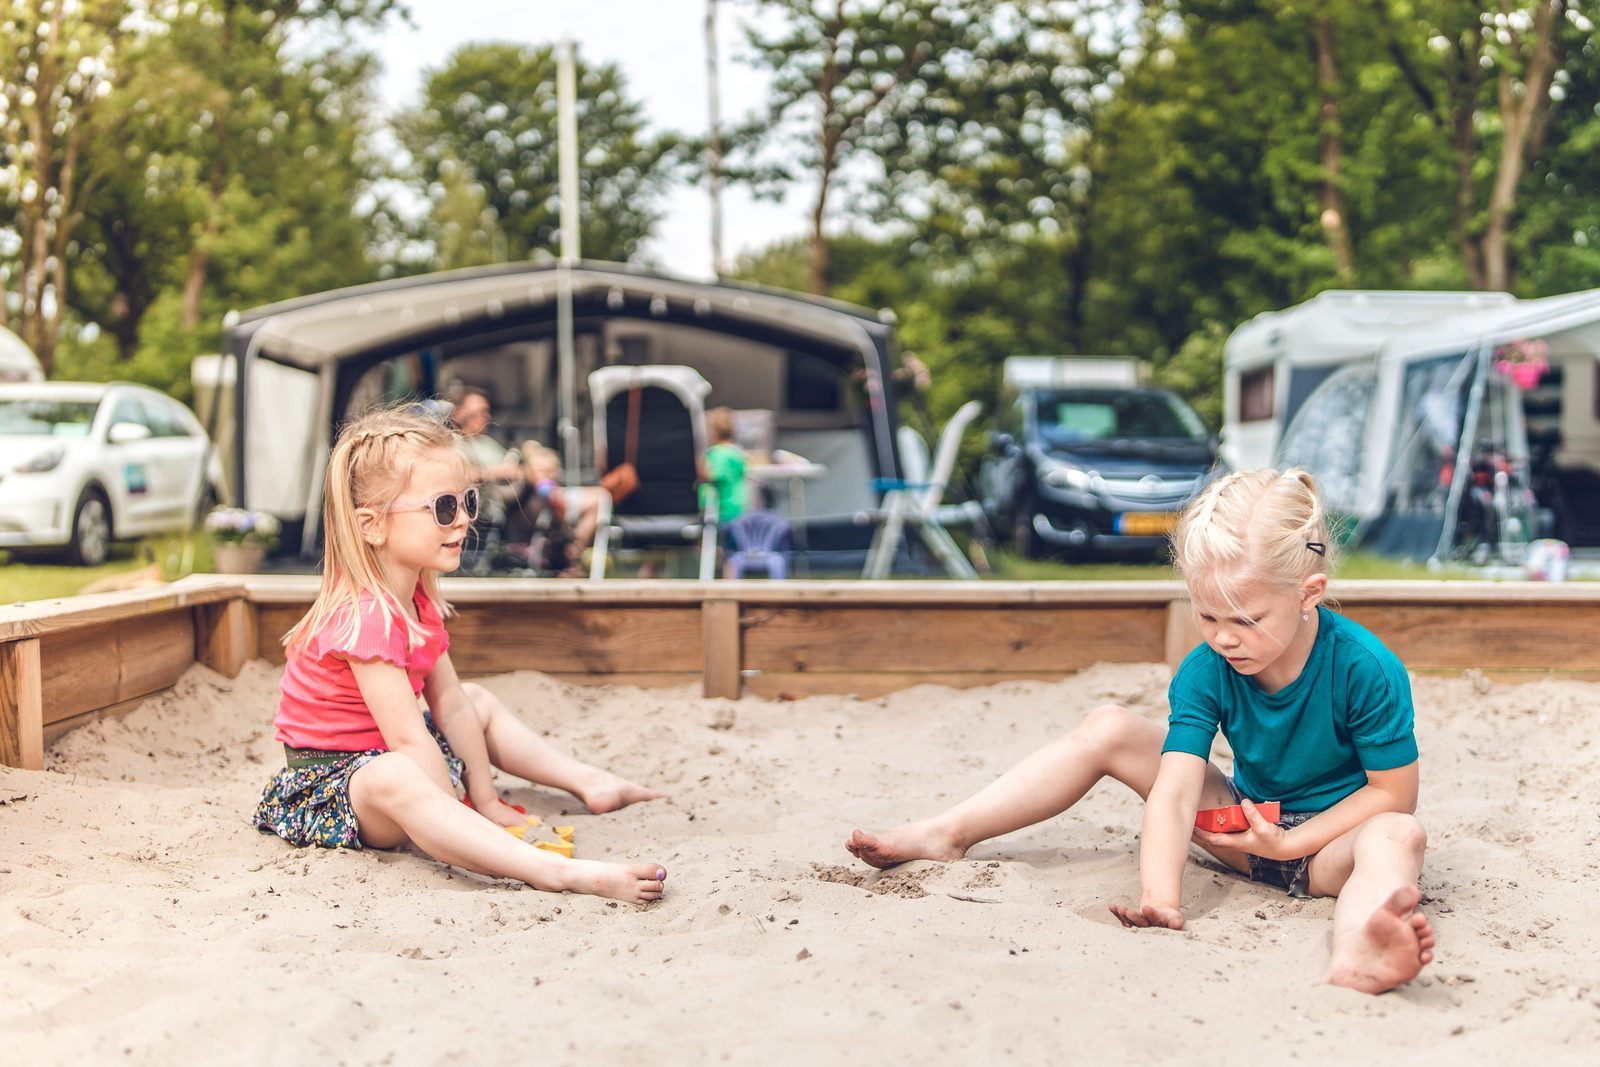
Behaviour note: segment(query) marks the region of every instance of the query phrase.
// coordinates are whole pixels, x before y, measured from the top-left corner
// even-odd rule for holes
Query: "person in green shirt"
[[[735,427],[732,409],[719,407],[706,412],[706,429],[712,442],[702,457],[701,507],[706,508],[710,492],[716,495],[719,525],[725,526],[743,514],[748,508],[748,485],[746,479],[748,456],[735,442]]]
[[[1140,847],[1141,898],[1138,905],[1112,904],[1109,908],[1126,927],[1182,929],[1181,880],[1191,839],[1234,872],[1302,896],[1335,896],[1331,957],[1324,980],[1374,994],[1409,982],[1433,959],[1434,937],[1428,918],[1416,909],[1427,834],[1414,814],[1420,787],[1409,678],[1401,662],[1364,628],[1325,609],[1331,542],[1323,505],[1311,475],[1299,470],[1235,472],[1211,483],[1185,511],[1173,536],[1173,557],[1188,587],[1204,641],[1182,662],[1169,687],[1170,720],[1166,729],[1117,705],[1098,706],[1064,737],[1034,753],[986,788],[939,815],[876,834],[855,830],[845,847],[873,867],[888,867],[911,859],[956,860],[976,843],[1061,814],[1105,776],[1124,783],[1146,800]],[[1229,834],[1196,829],[1197,810],[1239,805],[1247,828]],[[1231,777],[1208,761],[1218,731],[1235,753]],[[1274,823],[1253,802],[1276,801],[1283,809]]]

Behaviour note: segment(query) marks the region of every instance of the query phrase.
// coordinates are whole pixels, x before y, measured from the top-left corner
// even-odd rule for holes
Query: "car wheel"
[[[67,548],[68,563],[81,566],[97,566],[104,563],[108,555],[112,538],[111,512],[106,497],[96,489],[88,489],[82,494],[75,509],[70,542]]]

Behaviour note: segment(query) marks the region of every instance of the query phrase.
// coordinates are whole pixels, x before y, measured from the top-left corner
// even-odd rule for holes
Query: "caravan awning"
[[[252,346],[258,355],[311,370],[379,351],[396,351],[431,343],[439,337],[468,334],[520,319],[554,317],[557,294],[557,268],[552,264],[525,263],[438,273],[336,290],[252,309],[227,325],[227,347],[239,355]],[[682,321],[728,324],[739,321],[761,334],[781,334],[793,340],[861,354],[869,367],[876,364],[891,328],[870,310],[836,301],[727,283],[700,283],[639,272],[617,264],[583,262],[569,271],[576,310],[622,313]]]
[[[1555,355],[1568,343],[1600,357],[1600,288],[1580,292],[1530,300],[1514,301],[1506,305],[1419,324],[1397,332],[1384,344],[1383,357],[1406,359],[1464,352],[1480,345],[1495,347],[1516,340],[1544,339],[1550,342]]]

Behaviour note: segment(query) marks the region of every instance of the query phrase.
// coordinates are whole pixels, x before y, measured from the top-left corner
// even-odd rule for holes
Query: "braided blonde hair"
[[[1230,473],[1209,485],[1185,510],[1171,538],[1173,561],[1189,588],[1215,594],[1233,611],[1239,606],[1232,590],[1245,583],[1260,582],[1281,587],[1296,587],[1312,576],[1330,572],[1335,549],[1330,532],[1330,523],[1313,476],[1300,468],[1282,470],[1263,469]]]
[[[426,636],[385,583],[376,549],[363,538],[356,512],[361,508],[382,508],[398,499],[418,462],[430,453],[444,451],[455,457],[456,434],[449,426],[408,406],[373,409],[342,426],[329,458],[324,487],[323,527],[325,539],[323,575],[319,593],[307,615],[283,638],[285,646],[293,651],[323,629],[340,610],[349,607],[348,620],[333,637],[334,646],[352,646],[358,632],[362,596],[372,596],[382,616],[385,636],[396,622],[406,627],[409,647],[417,647]],[[424,570],[420,579],[425,596],[447,617],[452,611],[439,594],[436,573]]]

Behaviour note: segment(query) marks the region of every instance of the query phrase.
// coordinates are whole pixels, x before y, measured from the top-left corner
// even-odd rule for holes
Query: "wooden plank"
[[[41,639],[41,654],[45,724],[53,723],[93,709],[103,708],[171,687],[194,660],[195,638],[193,621],[189,609],[141,618],[131,618],[74,631],[55,632]]]
[[[832,603],[850,604],[969,603],[1137,603],[1164,604],[1182,591],[1180,582],[1095,582],[819,581],[789,582],[612,579],[604,581],[511,578],[441,579],[441,592],[450,603],[558,603],[696,605],[707,599],[735,599],[748,604]],[[310,603],[320,586],[316,576],[249,576],[244,579],[249,598],[255,603]]]
[[[528,669],[551,673],[597,674],[616,673],[702,673],[700,605],[664,606],[650,603],[610,605],[524,603],[460,604],[458,613],[447,621],[453,666],[463,673],[483,674]],[[285,660],[280,638],[302,618],[310,604],[277,602],[257,605],[258,656],[276,664]]]
[[[1346,604],[1344,614],[1369,629],[1411,669],[1522,669],[1552,667],[1568,670],[1600,670],[1600,614],[1592,605],[1513,602],[1465,607],[1458,605]]]
[[[591,674],[560,672],[552,672],[547,676],[567,684],[582,686],[630,686],[649,689],[692,686],[698,690],[702,682],[702,675],[697,671],[688,673],[674,672]]]
[[[741,692],[741,645],[740,604],[731,600],[707,600],[702,606],[703,696],[738,699]]]
[[[311,599],[301,603],[253,603],[256,622],[255,627],[256,639],[255,656],[271,663],[281,664],[285,662],[286,657],[282,639],[300,620],[311,607]]]
[[[258,643],[255,631],[255,609],[246,599],[238,599],[203,605],[193,609],[196,631],[195,659],[228,678],[237,677],[246,661],[254,656]]]
[[[209,575],[193,575],[161,587],[36,601],[0,607],[0,641],[24,637],[40,637],[123,620],[164,615],[199,605],[245,597],[245,585],[235,578]]]
[[[0,764],[34,770],[43,770],[43,693],[40,642],[35,638],[0,643]]]
[[[1186,597],[1172,601],[1167,607],[1164,662],[1175,671],[1186,656],[1203,640],[1191,602]]]
[[[1072,675],[1074,671],[991,672],[983,671],[913,672],[807,672],[745,673],[744,693],[768,699],[794,700],[816,695],[854,695],[865,700],[923,684],[946,686],[959,689],[987,686],[1016,681],[1058,681]]]
[[[464,606],[447,624],[451,639],[451,660],[459,670],[490,672],[530,669],[547,672],[598,673],[701,672],[701,616],[697,606],[605,606],[524,604]]]
[[[1100,662],[1161,662],[1165,654],[1166,604],[1144,606],[1022,606],[983,608],[956,606],[944,610],[864,607],[746,608],[744,615],[744,667],[762,671],[950,671],[981,670],[1006,672],[1069,671]]]

